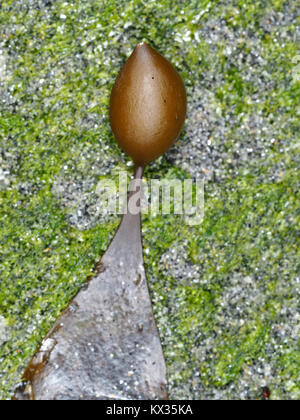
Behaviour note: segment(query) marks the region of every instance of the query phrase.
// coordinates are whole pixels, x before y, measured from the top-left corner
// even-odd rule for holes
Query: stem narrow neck
[[[134,178],[130,185],[130,191],[128,196],[127,211],[128,213],[133,215],[140,214],[141,212],[141,197],[142,187],[141,182],[144,172],[144,167],[142,166],[137,166],[136,165]],[[131,208],[130,204],[133,196],[135,196],[134,203],[134,213],[131,212]]]
[[[145,168],[142,166],[136,166],[135,170],[135,174],[134,178],[137,179],[142,179],[144,172]]]

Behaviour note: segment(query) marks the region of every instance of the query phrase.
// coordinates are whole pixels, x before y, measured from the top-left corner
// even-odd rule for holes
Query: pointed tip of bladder
[[[150,48],[150,47],[147,43],[143,41],[143,42],[138,43],[135,48],[135,50],[145,50]]]
[[[136,60],[141,60],[139,61],[140,63],[143,62],[145,60],[147,60],[148,65],[149,63],[149,57],[153,55],[153,48],[149,47],[151,46],[145,42],[141,42],[137,44],[133,51],[131,56],[134,57],[135,57]]]
[[[139,43],[136,45],[136,48],[138,48],[142,47],[147,46],[147,43],[143,41]]]

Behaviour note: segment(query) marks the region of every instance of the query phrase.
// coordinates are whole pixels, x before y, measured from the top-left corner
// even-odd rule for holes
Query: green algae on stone
[[[79,289],[106,248],[117,226],[117,217],[103,223],[92,215],[95,191],[100,180],[113,174],[114,168],[127,169],[127,160],[113,140],[107,117],[110,90],[120,68],[135,45],[142,41],[149,42],[175,64],[187,87],[189,110],[185,131],[178,144],[158,164],[154,163],[147,170],[146,177],[201,177],[205,179],[205,219],[200,227],[187,227],[179,216],[144,216],[144,236],[145,260],[155,312],[168,364],[171,398],[234,399],[261,398],[261,388],[268,385],[273,399],[298,399],[300,391],[299,376],[299,314],[297,296],[299,292],[299,248],[297,244],[299,161],[299,107],[300,85],[295,76],[299,22],[299,6],[296,0],[201,2],[197,0],[177,2],[168,0],[150,1],[57,1],[5,0],[0,5],[0,68],[5,69],[0,76],[0,161],[3,179],[0,183],[0,315],[6,326],[0,350],[0,399],[10,398],[28,360],[60,312]],[[82,218],[74,215],[82,193],[88,205]]]

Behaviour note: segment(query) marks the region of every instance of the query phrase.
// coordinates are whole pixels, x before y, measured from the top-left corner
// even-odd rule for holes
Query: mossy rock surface
[[[118,148],[109,127],[108,108],[110,91],[121,66],[138,42],[146,41],[172,62],[184,79],[188,96],[188,118],[180,140],[166,155],[148,167],[146,178],[202,178],[205,184],[205,216],[202,225],[190,227],[178,216],[144,216],[143,225],[146,270],[157,322],[167,362],[171,398],[196,399],[263,399],[262,387],[269,387],[273,399],[300,399],[299,368],[299,245],[297,231],[299,224],[299,136],[300,58],[297,42],[299,35],[299,4],[296,0],[190,1],[87,1],[5,0],[0,5],[0,384],[0,399],[9,399],[29,359],[59,314],[83,284],[106,249],[118,225],[119,217],[99,214],[97,188],[100,179],[118,179],[118,171],[131,169],[130,161]]]

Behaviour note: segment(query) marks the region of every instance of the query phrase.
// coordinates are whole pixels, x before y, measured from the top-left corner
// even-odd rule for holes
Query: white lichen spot
[[[9,186],[10,182],[7,176],[9,175],[9,171],[4,169],[5,168],[0,167],[0,191],[1,189],[1,185],[4,188],[8,186]],[[0,160],[0,166],[1,164],[1,158]]]
[[[0,316],[0,345],[1,345],[9,339],[9,328],[7,322],[4,317]]]
[[[6,60],[4,54],[2,50],[0,50],[0,82],[4,81],[6,76]]]
[[[175,41],[179,43],[186,42],[190,42],[192,38],[191,37],[191,32],[190,30],[186,30],[184,31],[178,31],[175,35]]]

